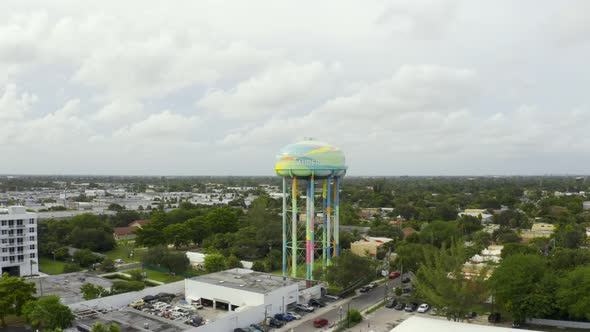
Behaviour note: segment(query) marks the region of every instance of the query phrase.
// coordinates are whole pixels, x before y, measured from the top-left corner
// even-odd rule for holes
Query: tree
[[[420,232],[420,238],[422,243],[427,243],[437,247],[441,247],[444,243],[449,244],[454,241],[463,238],[457,226],[457,223],[448,221],[447,222],[439,221],[434,221],[425,225]]]
[[[505,258],[511,255],[518,254],[526,254],[531,255],[540,254],[540,251],[534,246],[529,245],[525,244],[515,243],[508,243],[504,245],[504,246],[501,253],[501,258]]]
[[[266,266],[265,268],[265,264],[261,261],[255,261],[252,266],[252,270],[254,271],[261,272],[265,272]]]
[[[492,236],[495,242],[500,244],[515,243],[520,241],[520,237],[518,235],[515,231],[508,227],[501,226],[500,228],[493,231]]]
[[[562,270],[570,270],[576,268],[576,267],[590,264],[590,252],[586,249],[578,249],[560,248],[556,248],[549,257],[549,265],[552,269],[557,271]]]
[[[523,321],[527,318],[533,315],[531,303],[538,302],[535,298],[540,293],[535,291],[547,270],[545,262],[541,256],[520,254],[514,254],[504,259],[494,272],[489,282],[498,303],[518,321]]]
[[[94,324],[91,330],[91,332],[120,332],[120,328],[118,324],[114,323],[111,324],[107,327],[100,322],[98,322]]]
[[[369,258],[357,256],[349,251],[343,251],[340,256],[336,257],[332,260],[332,265],[328,267],[327,277],[327,281],[331,284],[344,288],[356,282],[371,279],[376,275],[375,262]]]
[[[590,320],[590,312],[588,309],[590,306],[590,265],[580,266],[566,274],[559,282],[560,286],[556,295],[559,307],[566,309],[567,315],[569,319],[578,320]]]
[[[483,269],[479,275],[465,276],[462,270],[467,255],[462,244],[455,244],[448,248],[444,247],[436,251],[428,251],[425,255],[425,262],[420,266],[414,283],[417,293],[428,302],[439,308],[446,308],[445,313],[447,317],[456,320],[462,320],[465,315],[473,310],[477,306],[485,300],[487,296],[487,292],[484,282],[487,271]]]
[[[69,307],[61,304],[59,297],[60,296],[53,295],[41,298],[36,301],[29,301],[23,308],[23,314],[26,320],[34,327],[40,329],[55,329],[59,328],[64,329],[70,327],[74,318],[74,316]]]
[[[143,281],[144,277],[144,276],[140,270],[136,269],[137,270],[131,270],[126,272],[131,276],[131,278],[132,280],[137,281]]]
[[[99,260],[99,257],[95,255],[88,249],[81,249],[76,251],[73,255],[73,260],[81,266],[85,267],[89,267],[91,265],[95,263]]]
[[[356,309],[352,309],[348,311],[347,312],[347,322],[355,324],[361,322],[363,318],[360,312]]]
[[[180,273],[186,271],[190,262],[189,260],[184,252],[178,252],[170,250],[163,246],[156,246],[149,249],[143,257],[143,263],[147,265],[153,265],[166,267],[170,272]]]
[[[120,211],[125,210],[125,207],[115,203],[112,203],[108,205],[107,210],[114,211]]]
[[[62,272],[64,273],[68,273],[77,272],[82,270],[82,268],[77,265],[73,264],[65,264],[63,267]]]
[[[21,315],[22,310],[25,303],[33,299],[33,294],[35,294],[36,290],[35,284],[31,282],[27,282],[24,278],[10,276],[5,272],[0,278],[0,323],[4,328],[6,325],[4,318],[8,315],[12,314],[17,316]]]
[[[180,246],[185,246],[189,244],[191,240],[190,231],[189,226],[183,223],[175,224],[166,226],[163,231],[166,242],[174,245],[177,250]]]
[[[239,258],[232,254],[232,255],[229,256],[226,261],[227,267],[228,269],[237,268],[243,268],[243,264],[241,262]]]
[[[411,271],[415,273],[417,272],[420,266],[425,260],[425,253],[436,250],[434,246],[427,244],[412,243],[402,242],[397,246],[396,251],[397,256],[396,260],[396,264],[399,268],[403,268],[404,271]]]
[[[113,272],[117,270],[115,266],[114,260],[112,258],[106,257],[101,263],[100,268],[102,271],[107,272]]]
[[[204,264],[205,271],[209,273],[217,272],[220,271],[225,270],[227,266],[226,263],[225,258],[223,255],[214,253],[215,254],[210,254],[205,257]]]
[[[110,292],[103,287],[99,285],[97,285],[90,283],[86,283],[82,285],[81,290],[83,297],[85,300],[89,300],[93,299],[110,295]]]
[[[210,211],[205,215],[205,219],[212,233],[225,233],[234,232],[238,230],[238,217],[236,209],[225,207],[223,208],[216,208]]]

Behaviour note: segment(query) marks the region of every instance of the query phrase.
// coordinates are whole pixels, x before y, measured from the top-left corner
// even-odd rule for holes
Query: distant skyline
[[[143,0],[84,2],[69,0],[3,0],[0,6],[0,174],[177,175],[273,175],[275,155],[282,146],[310,136],[338,146],[345,152],[350,176],[449,175],[574,175],[590,173],[590,65],[590,1],[467,1],[419,0],[358,2],[354,1],[177,1],[173,4]]]

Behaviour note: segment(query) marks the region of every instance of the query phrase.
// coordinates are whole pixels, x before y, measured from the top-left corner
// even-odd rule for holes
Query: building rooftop
[[[129,308],[122,308],[124,309],[98,314],[76,319],[76,326],[90,329],[95,323],[100,322],[104,325],[109,325],[116,322],[119,325],[121,332],[155,331],[162,332],[178,332],[192,328],[191,326],[176,322],[152,315],[144,313],[140,311]]]
[[[214,285],[222,285],[231,288],[245,290],[257,293],[265,294],[286,286],[298,283],[300,290],[307,288],[305,280],[287,277],[284,282],[282,275],[275,275],[267,273],[253,271],[244,269],[238,268],[219,272],[217,272],[191,278],[193,280]]]
[[[30,279],[30,281],[35,282],[37,291],[37,295],[41,296],[54,295],[60,296],[62,304],[69,304],[84,301],[81,290],[82,285],[86,283],[90,283],[104,287],[106,289],[110,289],[112,282],[111,280],[87,273],[79,272],[48,276]]]
[[[489,325],[482,325],[449,321],[447,320],[427,318],[414,316],[409,318],[390,331],[393,332],[403,332],[428,331],[447,332],[445,331],[454,332],[487,332],[498,331],[496,332],[510,331],[514,331],[514,329]]]

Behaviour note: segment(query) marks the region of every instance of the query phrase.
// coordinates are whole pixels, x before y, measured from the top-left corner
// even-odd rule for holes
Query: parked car
[[[466,314],[465,313],[465,318],[469,319],[473,319],[473,318],[477,317],[477,313],[473,311],[471,312],[470,312]]]
[[[403,293],[411,293],[413,289],[411,288],[413,287],[407,287],[402,289]]]
[[[488,317],[488,322],[492,323],[496,323],[500,322],[501,318],[501,314],[497,312],[493,312],[495,313],[491,313]]]
[[[427,312],[430,308],[430,305],[425,303],[424,303],[420,305],[417,310],[418,313],[423,313]]]
[[[401,275],[400,272],[394,271],[395,272],[391,272],[389,275],[389,279],[393,279],[397,278]]]
[[[369,291],[371,289],[367,286],[362,286],[364,287],[359,288],[359,290],[361,293],[365,293]]]
[[[234,332],[246,332],[246,330],[241,328],[236,328],[235,327]]]
[[[267,322],[267,325],[273,328],[278,328],[282,327],[285,323],[284,322],[279,320],[272,317],[267,317],[266,324]]]
[[[368,288],[373,289],[377,287],[378,285],[376,282],[372,282],[368,284],[367,287],[370,287]]]
[[[388,301],[385,305],[386,308],[393,308],[397,305],[397,301],[396,299],[392,299]]]
[[[396,310],[404,310],[406,305],[405,303],[401,302],[400,302],[393,308]]]
[[[251,330],[262,332],[264,331],[263,327],[257,324],[251,324],[250,327]]]
[[[406,276],[402,278],[402,283],[408,283],[412,280],[408,277]]]
[[[292,311],[287,312],[286,314],[291,316],[292,318],[293,316],[293,319],[297,320],[301,319],[302,316]]]
[[[326,304],[321,301],[317,299],[313,299],[313,298],[309,300],[308,304],[311,306],[315,307],[322,308],[326,306]]]
[[[323,327],[328,325],[328,320],[324,318],[318,318],[313,321],[314,328],[315,327]]]
[[[124,263],[123,259],[118,258],[120,259],[116,259],[115,258],[114,263],[119,264],[120,264]]]
[[[418,306],[418,304],[416,303],[410,303],[406,305],[405,310],[407,312],[412,312],[416,311],[416,310]]]
[[[316,309],[314,307],[306,305],[307,304],[297,304],[295,308],[298,310],[300,310],[306,312],[312,312]]]
[[[291,316],[287,314],[283,313],[278,313],[276,314],[275,314],[274,318],[281,321],[289,322],[295,319]]]

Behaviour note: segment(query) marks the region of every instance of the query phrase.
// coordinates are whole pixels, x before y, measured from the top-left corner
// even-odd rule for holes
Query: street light
[[[338,310],[339,312],[340,320],[339,318],[339,323],[343,322],[342,321],[342,318],[343,308],[341,305]]]

